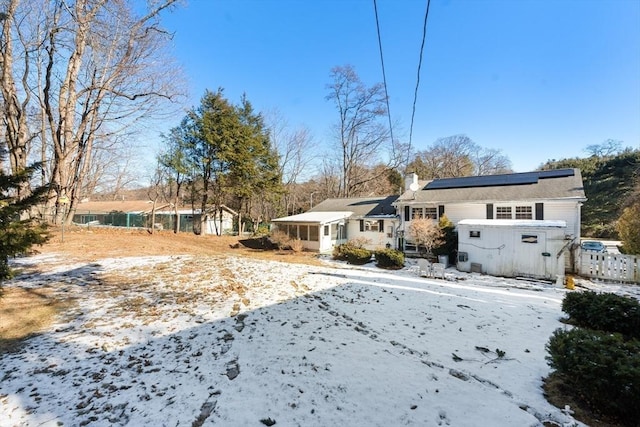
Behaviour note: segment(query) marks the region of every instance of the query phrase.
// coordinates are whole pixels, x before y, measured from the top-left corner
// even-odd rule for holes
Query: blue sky
[[[585,147],[611,139],[624,141],[622,145],[640,149],[640,0],[431,0],[413,132],[412,146],[420,151],[439,138],[464,133],[483,147],[498,149],[511,160],[515,171],[531,171],[547,160],[587,155]],[[373,0],[189,0],[186,5],[163,17],[165,27],[174,32],[175,55],[184,68],[191,93],[187,107],[196,106],[206,89],[224,88],[227,99],[237,103],[244,92],[258,111],[279,110],[292,127],[306,126],[312,131],[318,150],[329,149],[331,142],[330,126],[337,121],[337,111],[326,98],[331,67],[350,64],[368,87],[383,80],[378,46]],[[392,119],[403,125],[394,135],[408,141],[426,0],[377,0],[377,4]]]

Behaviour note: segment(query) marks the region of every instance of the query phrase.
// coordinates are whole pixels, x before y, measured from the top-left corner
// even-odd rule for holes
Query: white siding
[[[566,233],[572,235],[576,238],[580,236],[580,212],[576,202],[559,201],[557,202],[544,202],[544,220],[564,220],[567,224]]]
[[[464,219],[486,219],[486,205],[477,203],[460,203],[458,204],[445,205],[445,214],[449,220],[455,224]]]
[[[387,218],[384,218],[384,228],[383,232],[375,231],[360,231],[360,220],[349,220],[347,227],[347,234],[348,240],[351,240],[361,238],[367,239],[367,244],[363,246],[369,250],[373,250],[385,248],[386,244],[390,244],[392,248],[396,248],[396,244],[394,234],[392,237],[388,237],[388,230],[390,226],[395,230],[397,226],[397,222]]]
[[[458,254],[466,253],[468,257],[464,262],[458,261],[457,268],[461,271],[471,271],[471,263],[481,264],[482,273],[496,276],[513,277],[521,276],[555,280],[559,276],[564,276],[564,261],[565,251],[562,250],[566,243],[564,239],[565,228],[542,226],[536,227],[512,225],[466,224],[458,224],[459,233]],[[524,242],[524,236],[536,237],[534,242]],[[470,237],[471,230],[479,232],[479,237]]]

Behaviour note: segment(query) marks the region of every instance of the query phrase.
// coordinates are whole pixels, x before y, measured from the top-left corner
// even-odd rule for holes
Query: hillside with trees
[[[585,194],[587,198],[582,210],[582,235],[587,237],[606,238],[620,238],[619,231],[615,227],[625,208],[638,205],[640,197],[638,197],[640,181],[640,149],[622,148],[620,142],[610,140],[598,145],[588,146],[587,150],[591,155],[584,158],[575,158],[556,160],[550,160],[540,166],[539,170],[545,170],[561,168],[580,168],[583,178]],[[640,234],[639,228],[634,234]]]

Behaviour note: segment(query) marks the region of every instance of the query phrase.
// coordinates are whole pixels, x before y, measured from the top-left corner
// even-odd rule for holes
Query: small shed
[[[459,271],[474,272],[505,277],[525,277],[558,281],[565,276],[565,253],[574,238],[566,234],[567,225],[565,221],[557,220],[474,220],[466,219],[458,222],[458,246],[457,267]]]

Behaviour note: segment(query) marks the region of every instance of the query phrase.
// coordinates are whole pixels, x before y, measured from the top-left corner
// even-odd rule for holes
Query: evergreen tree
[[[192,191],[192,205],[202,210],[202,224],[208,216],[219,212],[223,204],[230,204],[243,215],[250,216],[252,201],[258,201],[263,204],[273,198],[281,188],[281,177],[278,171],[277,156],[271,145],[266,127],[260,114],[256,114],[246,97],[242,98],[241,106],[234,105],[223,96],[223,90],[219,88],[217,92],[206,91],[199,108],[191,109],[178,128],[172,129],[172,137],[167,139],[169,146],[167,151],[168,155],[162,162],[176,173],[178,169],[189,172],[188,184]],[[200,231],[194,227],[195,233]]]
[[[637,171],[635,190],[628,197],[621,215],[616,224],[616,229],[622,242],[622,249],[623,253],[640,255],[640,167]]]
[[[254,224],[254,232],[260,222],[269,216],[267,211],[283,193],[282,179],[278,165],[278,157],[269,137],[269,133],[264,123],[262,115],[255,113],[250,102],[243,96],[241,103],[237,110],[242,127],[242,143],[236,145],[230,176],[234,183],[233,194],[237,201],[235,206],[241,215],[241,219],[245,217],[251,218]],[[242,223],[239,228],[242,232]]]
[[[25,253],[33,246],[42,244],[48,240],[48,236],[45,223],[34,219],[25,215],[32,207],[44,201],[47,188],[41,187],[31,192],[27,197],[21,198],[17,196],[20,189],[24,188],[24,184],[29,182],[34,172],[40,168],[38,164],[25,169],[15,175],[8,175],[0,170],[0,282],[11,277],[11,271],[8,263],[9,257]]]
[[[640,203],[635,203],[634,205],[624,208],[623,212],[616,224],[616,228],[622,241],[622,249],[624,253],[631,254],[640,254]]]
[[[640,150],[627,148],[620,152],[601,156],[593,155],[587,158],[576,158],[557,160],[549,160],[538,169],[545,170],[563,168],[580,168],[583,180],[585,194],[587,199],[582,209],[582,236],[613,238],[617,237],[615,222],[621,214],[627,199],[633,191],[633,184],[640,168]]]

